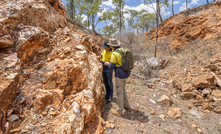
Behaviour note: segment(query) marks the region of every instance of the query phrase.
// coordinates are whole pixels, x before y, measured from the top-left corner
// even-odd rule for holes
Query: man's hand
[[[108,66],[110,63],[109,62],[105,62],[104,65]]]

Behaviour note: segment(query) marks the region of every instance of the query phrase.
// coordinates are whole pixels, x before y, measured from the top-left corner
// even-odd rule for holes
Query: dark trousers
[[[106,99],[111,98],[112,100],[113,96],[113,84],[112,79],[113,69],[103,69],[103,74],[102,72],[103,77],[103,81],[106,89],[106,98],[105,96]]]

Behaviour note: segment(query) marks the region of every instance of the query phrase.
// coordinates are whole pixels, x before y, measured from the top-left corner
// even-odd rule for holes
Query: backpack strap
[[[113,51],[116,52],[120,54],[121,54],[121,50],[118,50],[121,48],[118,48]],[[121,65],[117,62],[116,64],[120,66],[121,68]]]

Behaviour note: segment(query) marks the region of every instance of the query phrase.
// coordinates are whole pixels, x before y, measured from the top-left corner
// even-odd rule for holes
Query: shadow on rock
[[[107,103],[106,100],[103,102],[103,104],[102,117],[104,121],[107,121],[108,120],[108,116],[110,112],[110,109],[113,107],[111,103]]]

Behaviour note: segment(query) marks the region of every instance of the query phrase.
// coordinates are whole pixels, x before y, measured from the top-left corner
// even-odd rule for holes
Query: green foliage
[[[80,0],[67,0],[67,2],[68,2],[66,6],[67,12],[68,17],[74,20],[75,20],[78,13],[77,13],[80,7]]]
[[[143,12],[145,13],[141,13],[138,19],[137,20],[137,21],[134,26],[137,30],[138,28],[142,30],[140,31],[146,32],[150,30],[151,29],[156,26],[156,17],[155,13],[151,13]]]
[[[129,12],[126,12],[130,14],[130,15],[127,19],[128,23],[128,27],[129,33],[133,27],[134,29],[134,26],[136,22],[139,17],[140,12],[135,10],[129,10]]]
[[[161,22],[163,22],[162,16],[161,16],[160,12],[160,8],[162,8],[164,6],[168,7],[170,3],[169,0],[144,0],[145,5],[146,4],[150,4],[152,6],[148,6],[151,7],[155,12],[156,14],[157,12],[156,7],[154,7],[153,3],[157,3],[155,4],[159,5],[158,8],[158,14],[160,18]]]
[[[161,0],[159,1],[161,6],[166,5],[168,7],[170,3],[169,4],[169,0]],[[156,0],[144,0],[144,4],[149,4],[156,3]]]
[[[128,24],[128,28],[129,32],[134,29],[136,29],[138,31],[146,32],[150,30],[151,28],[155,27],[156,23],[156,17],[155,13],[149,13],[145,10],[144,9],[140,11],[133,10],[129,10],[130,17],[127,18]]]
[[[119,29],[120,36],[121,34],[121,29],[125,27],[124,25],[125,21],[125,19],[124,14],[127,12],[123,11],[125,3],[124,0],[113,0],[112,2],[114,6],[116,6],[115,10],[113,11],[108,11],[104,12],[100,19],[100,20],[105,21],[109,21],[107,20],[111,21],[116,28]],[[106,26],[102,29],[107,28]],[[104,0],[106,1],[108,0]]]
[[[102,0],[67,0],[67,2],[68,2],[66,6],[67,8],[68,17],[86,26],[87,23],[87,27],[92,26],[92,30],[96,31],[95,30],[95,28],[98,23],[101,19],[97,16],[97,13],[102,11],[101,7],[102,3]],[[82,22],[83,20],[83,18],[81,17],[83,14],[87,16],[88,19],[87,22]]]
[[[102,28],[101,33],[102,36],[107,37],[109,38],[114,37],[115,34],[117,30],[117,27],[116,27],[112,24],[108,25],[107,25]]]
[[[95,30],[95,28],[97,24],[100,20],[100,19],[97,15],[97,13],[102,11],[101,7],[102,3],[102,0],[81,0],[80,11],[81,16],[83,14],[85,14],[87,16],[88,20],[88,28],[90,24],[92,26],[92,30],[96,31]]]

